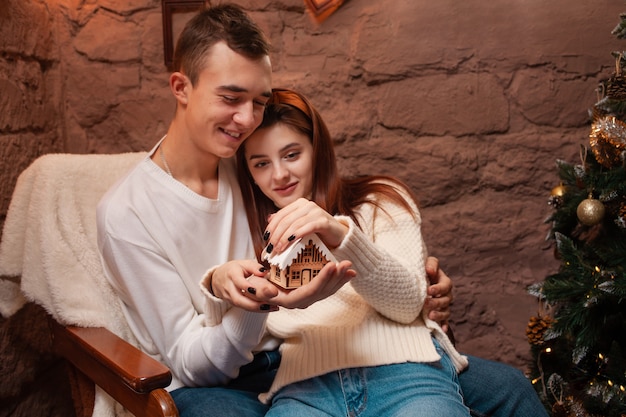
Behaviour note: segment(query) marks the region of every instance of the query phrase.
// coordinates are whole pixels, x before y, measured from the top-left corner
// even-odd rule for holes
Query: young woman
[[[281,346],[282,360],[272,387],[261,399],[272,404],[268,416],[318,415],[403,416],[470,416],[469,409],[464,405],[457,374],[467,366],[467,359],[458,353],[439,325],[423,314],[427,283],[424,264],[427,254],[421,233],[421,218],[415,200],[407,187],[393,177],[371,176],[348,179],[339,176],[331,138],[322,118],[305,97],[291,90],[275,89],[265,111],[263,122],[238,151],[238,174],[257,256],[263,251],[279,253],[297,239],[316,232],[338,261],[350,260],[357,275],[334,294],[304,309],[283,309],[270,313],[267,324],[268,332],[284,341]]]

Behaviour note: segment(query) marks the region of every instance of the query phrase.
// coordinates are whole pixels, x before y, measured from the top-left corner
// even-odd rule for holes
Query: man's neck
[[[152,157],[153,161],[166,172],[175,179],[196,193],[205,197],[215,199],[218,195],[219,166],[220,158],[207,152],[203,152],[197,149],[191,140],[187,140],[183,137],[170,129],[157,150]]]

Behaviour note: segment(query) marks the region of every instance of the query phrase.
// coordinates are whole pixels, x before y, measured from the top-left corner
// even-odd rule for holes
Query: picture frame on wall
[[[200,10],[205,6],[206,0],[162,0],[161,4],[162,8],[163,35],[164,57],[164,63],[168,70],[172,70],[174,48],[176,44],[178,37],[186,23]]]
[[[309,13],[315,22],[321,23],[325,20],[341,6],[344,2],[344,0],[303,0],[307,8]]]

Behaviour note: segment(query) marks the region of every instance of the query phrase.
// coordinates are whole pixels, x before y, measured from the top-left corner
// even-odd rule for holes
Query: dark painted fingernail
[[[262,272],[262,273],[267,271],[268,270],[264,267],[262,267],[258,270],[261,272]]]
[[[273,244],[269,243],[266,248],[266,252],[269,254],[271,253],[274,247]]]
[[[269,231],[265,231],[265,232],[263,236],[263,240],[266,241],[268,240],[270,235]]]
[[[247,289],[248,293],[252,294],[253,295],[257,294],[256,293],[256,289],[253,287],[248,287]]]
[[[291,235],[290,237],[289,235],[288,241],[290,242],[294,240],[296,238],[295,235]]]
[[[270,305],[268,304],[263,304],[260,306],[260,310],[262,311],[266,311],[270,309]]]

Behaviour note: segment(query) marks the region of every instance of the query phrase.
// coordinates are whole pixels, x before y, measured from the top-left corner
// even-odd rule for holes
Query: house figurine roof
[[[270,263],[270,272],[268,276],[268,280],[281,287],[287,289],[294,289],[306,284],[316,277],[324,266],[329,262],[337,262],[335,258],[330,251],[316,234],[310,234],[294,242],[286,250],[279,254],[273,254],[263,253],[263,259]]]
[[[299,254],[310,241],[330,262],[338,262],[331,252],[316,234],[309,234],[293,242],[291,246],[279,254],[268,254],[265,250],[263,253],[263,259],[268,261],[272,265],[278,266],[281,270],[292,264]]]

